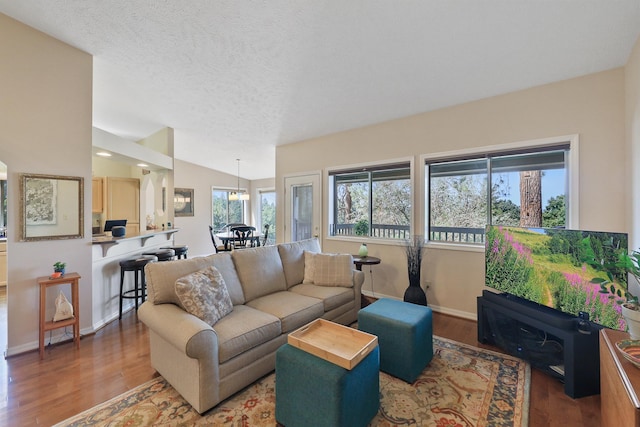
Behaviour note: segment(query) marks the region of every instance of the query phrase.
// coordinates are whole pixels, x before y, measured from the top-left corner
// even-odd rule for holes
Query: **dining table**
[[[216,233],[216,237],[223,243],[225,251],[231,250],[231,243],[239,240],[235,233],[231,231]],[[252,241],[251,246],[261,246],[261,241],[264,237],[264,233],[257,230],[253,232],[252,238],[247,239]]]

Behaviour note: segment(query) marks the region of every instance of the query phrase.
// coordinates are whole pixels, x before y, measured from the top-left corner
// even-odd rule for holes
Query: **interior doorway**
[[[321,202],[320,173],[311,173],[313,174],[285,177],[285,242],[291,242],[321,236]]]

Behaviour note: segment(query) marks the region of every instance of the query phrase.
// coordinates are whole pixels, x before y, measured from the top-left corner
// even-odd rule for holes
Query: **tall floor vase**
[[[409,286],[405,291],[403,301],[426,306],[427,302],[426,295],[420,285],[422,259],[424,251],[424,237],[420,235],[413,236],[405,242],[405,251],[407,259]]]
[[[417,280],[410,280],[410,286],[405,290],[403,301],[426,306],[427,306],[427,300],[426,295],[422,288],[419,286],[420,281],[418,276]]]

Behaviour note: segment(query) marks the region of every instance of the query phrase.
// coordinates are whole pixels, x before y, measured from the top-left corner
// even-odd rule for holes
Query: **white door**
[[[308,238],[321,236],[321,188],[320,173],[306,175],[285,177],[285,241],[287,242],[303,240]]]

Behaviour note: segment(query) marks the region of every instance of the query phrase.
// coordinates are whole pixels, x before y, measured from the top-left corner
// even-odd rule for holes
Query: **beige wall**
[[[80,284],[80,314],[81,328],[91,327],[90,312],[92,297],[91,262],[91,141],[92,101],[92,60],[91,56],[20,23],[0,13],[0,79],[2,86],[0,103],[0,160],[7,165],[9,186],[8,270],[8,355],[37,347],[39,294],[35,278],[50,274],[53,263],[59,260],[67,262],[67,270],[78,272],[82,277]],[[84,239],[35,242],[19,242],[19,173],[35,173],[84,177]],[[53,289],[48,303],[52,304],[57,290]]]
[[[324,170],[328,167],[379,161],[407,156],[414,157],[417,166],[421,155],[566,135],[579,134],[580,148],[580,177],[579,227],[593,230],[626,231],[625,196],[622,184],[625,177],[624,68],[613,70],[516,92],[297,143],[276,147],[276,179],[279,197],[283,191],[283,176],[307,171]],[[481,294],[484,282],[484,256],[482,251],[443,250],[431,247],[427,249],[423,270],[424,280],[432,283],[427,293],[430,305],[449,313],[475,318],[477,296]],[[369,255],[382,257],[382,264],[373,268],[373,290],[379,294],[401,298],[407,285],[405,261],[401,246],[369,240]],[[357,253],[359,241],[330,239],[324,236],[323,251]],[[424,216],[424,200],[416,190],[414,202],[420,217]],[[278,239],[282,239],[283,209],[278,209]],[[367,273],[364,291],[371,290],[370,277]],[[323,213],[323,226],[326,231],[327,220],[326,208]],[[324,187],[323,200],[328,196]],[[277,205],[284,206],[280,198]]]
[[[627,222],[631,232],[630,241],[631,248],[640,248],[640,125],[640,37],[636,42],[625,69],[625,109],[626,139],[628,154],[627,158],[628,166],[628,175],[626,175],[625,189],[627,194],[628,210],[629,215]]]
[[[189,256],[207,255],[215,251],[210,237],[208,227],[211,223],[212,205],[211,189],[214,186],[231,190],[237,188],[238,184],[237,176],[224,173],[179,160],[175,160],[174,168],[175,188],[194,188],[194,217],[174,217],[175,226],[181,230],[174,235],[176,244],[189,244]],[[257,194],[251,190],[250,185],[255,184],[245,179],[240,179],[240,187],[248,189],[251,193],[249,205],[249,217],[246,222],[250,224],[255,224],[255,216],[253,212],[257,207]],[[255,188],[274,187],[274,179],[256,181],[260,187],[254,185]]]

